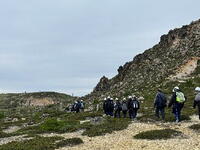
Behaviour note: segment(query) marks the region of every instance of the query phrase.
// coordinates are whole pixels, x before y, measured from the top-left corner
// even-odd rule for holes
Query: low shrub
[[[191,125],[189,128],[196,131],[200,131],[200,124],[193,124],[195,125]]]
[[[79,138],[73,138],[69,139],[65,139],[57,143],[56,144],[57,149],[58,148],[68,146],[73,146],[78,145],[83,143],[83,140]]]
[[[114,131],[122,130],[127,128],[130,122],[131,122],[130,119],[120,119],[112,118],[108,118],[108,119],[104,121],[105,122],[101,124],[88,126],[86,129],[87,130],[83,132],[83,135],[86,135],[90,137],[105,135],[107,133],[112,133]]]
[[[135,139],[143,139],[154,140],[165,139],[169,139],[174,137],[177,136],[181,135],[181,132],[179,131],[174,130],[170,129],[164,129],[160,130],[154,130],[142,132],[134,136]]]
[[[40,137],[38,136],[34,138],[29,140],[23,141],[18,141],[18,142],[16,141],[12,142],[2,145],[0,145],[0,150],[53,150],[57,147],[56,146],[55,142],[58,141],[63,140],[63,137],[57,137],[59,136],[51,137]]]

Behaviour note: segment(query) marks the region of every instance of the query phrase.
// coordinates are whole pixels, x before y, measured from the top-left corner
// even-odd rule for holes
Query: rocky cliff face
[[[129,93],[137,92],[147,88],[151,87],[151,85],[159,84],[165,81],[178,78],[188,77],[194,72],[197,67],[198,61],[200,57],[200,20],[193,22],[189,25],[184,26],[181,28],[170,30],[168,34],[161,36],[159,43],[153,47],[147,50],[142,54],[137,55],[133,60],[129,62],[124,65],[119,67],[117,75],[113,78],[109,80],[104,76],[97,85],[92,93],[86,96],[87,97],[99,98],[106,95],[121,96],[125,96]]]

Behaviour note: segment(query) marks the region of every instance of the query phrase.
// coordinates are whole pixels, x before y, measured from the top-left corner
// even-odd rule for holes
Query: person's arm
[[[154,108],[155,108],[157,104],[158,94],[156,94],[156,96],[154,100]]]
[[[196,108],[197,103],[194,99],[193,108]]]

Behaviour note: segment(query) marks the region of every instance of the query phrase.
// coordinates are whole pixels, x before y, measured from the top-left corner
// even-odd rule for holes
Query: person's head
[[[113,98],[110,98],[111,101],[113,101]]]
[[[162,90],[160,89],[156,90],[159,92],[162,92]]]
[[[196,90],[194,91],[199,93],[200,91],[200,87],[196,87],[195,89]]]
[[[106,99],[108,98],[104,98],[104,101],[108,100]]]
[[[126,98],[123,98],[123,101],[126,101]]]
[[[179,87],[177,86],[173,88],[173,92],[177,92],[180,91]]]
[[[128,96],[128,99],[132,99],[132,96]]]
[[[114,99],[117,101],[119,101],[119,99],[117,98]]]
[[[109,97],[108,95],[107,99],[111,99],[110,95]]]
[[[80,101],[83,102],[83,100]]]

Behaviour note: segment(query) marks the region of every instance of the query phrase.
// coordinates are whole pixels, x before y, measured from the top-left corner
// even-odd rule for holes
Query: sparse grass
[[[90,137],[105,135],[107,133],[113,133],[111,132],[116,131],[126,129],[131,121],[128,119],[122,119],[108,118],[104,123],[97,125],[92,125],[85,129],[87,130],[82,134],[85,135],[86,135]]]
[[[69,139],[65,139],[57,143],[56,142],[56,146],[57,148],[69,146],[73,146],[78,145],[83,143],[83,140],[79,138],[73,138]]]
[[[143,139],[154,140],[165,139],[169,139],[174,137],[177,136],[181,135],[181,132],[179,131],[174,130],[170,129],[164,129],[160,130],[154,130],[143,132],[140,133],[134,136],[134,138],[139,139]]]
[[[189,127],[191,129],[199,132],[200,130],[200,124],[195,124]]]

